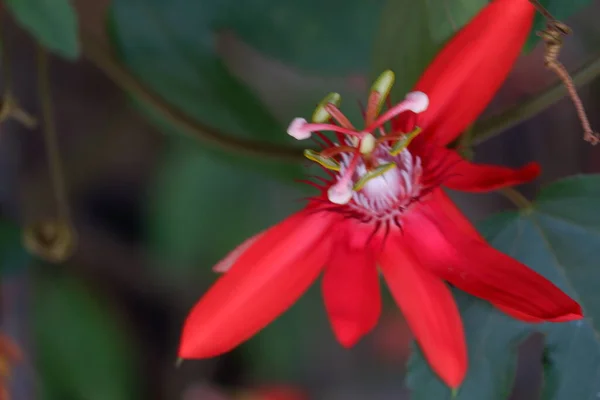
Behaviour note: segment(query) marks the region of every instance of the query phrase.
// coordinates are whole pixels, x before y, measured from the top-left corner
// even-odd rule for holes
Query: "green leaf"
[[[211,1],[114,0],[112,4],[110,24],[114,43],[123,62],[135,75],[172,105],[206,125],[216,127],[227,134],[271,143],[296,144],[285,132],[291,116],[286,112],[286,119],[277,118],[272,108],[279,105],[265,99],[265,92],[277,94],[275,103],[298,104],[292,97],[296,96],[302,99],[294,116],[304,115],[308,117],[322,96],[339,88],[339,83],[330,88],[325,80],[322,88],[315,86],[314,79],[308,79],[306,75],[325,74],[345,75],[366,73],[369,49],[383,0],[368,1],[352,0],[341,5],[317,0],[299,1],[255,0],[241,3],[233,0]],[[274,59],[265,70],[255,68],[254,53]],[[271,161],[272,168],[283,169],[287,166]],[[248,58],[245,46],[249,46],[253,51]],[[290,94],[285,91],[293,87],[299,92]],[[294,82],[307,82],[311,84],[295,86]],[[245,71],[247,67],[252,69],[251,75]]]
[[[300,208],[302,204],[294,200],[304,196],[300,193],[286,188],[254,172],[231,165],[198,149],[188,138],[173,137],[149,196],[153,200],[148,204],[147,219],[150,244],[161,260],[160,265],[168,265],[168,270],[163,270],[166,276],[175,279],[187,279],[199,273],[203,276],[216,277],[211,268],[214,264],[247,238],[284,218],[295,209]]]
[[[42,381],[42,390],[48,400],[78,399],[95,400],[130,400],[139,397],[135,361],[137,357],[131,342],[124,329],[118,322],[111,308],[100,299],[87,290],[79,281],[63,276],[42,275],[36,280],[33,305],[33,327],[37,353],[37,368]]]
[[[567,1],[563,0],[540,0],[540,2],[556,19],[563,22],[571,16],[580,11],[585,7],[592,4],[592,0],[571,0]],[[546,21],[544,17],[538,12],[534,24],[534,28],[526,44],[526,50],[531,50],[538,43],[540,39],[535,32],[545,29]]]
[[[374,44],[373,67],[374,76],[379,75],[384,69],[392,69],[396,74],[396,83],[393,90],[393,98],[399,100],[411,89],[437,52],[452,35],[465,24],[486,4],[486,0],[433,1],[393,0],[388,0],[381,15],[381,21],[379,25],[379,33]]]
[[[78,36],[78,26],[76,13],[69,0],[6,0],[5,3],[19,24],[33,35],[43,46],[56,53],[70,60],[76,59],[80,53],[80,46]]]
[[[462,27],[468,22],[487,4],[488,0],[456,0],[450,1],[444,0],[440,1],[432,0],[426,0],[428,11],[429,28],[433,39],[438,45],[444,43],[449,39]]]
[[[597,260],[600,246],[600,214],[596,211],[600,198],[600,175],[572,177],[553,184],[542,190],[531,212],[506,212],[492,217],[481,224],[480,229],[491,245],[526,264],[549,279],[579,301],[585,309],[586,319],[567,323],[531,325],[514,320],[494,309],[489,304],[458,291],[456,296],[462,314],[469,347],[469,369],[467,377],[457,396],[459,400],[482,399],[503,400],[508,398],[513,384],[516,360],[516,346],[533,332],[540,331],[545,334],[546,342],[545,384],[542,399],[548,400],[594,399],[600,391],[600,292],[597,287],[600,280],[600,265]],[[413,392],[413,399],[450,399],[450,392],[431,371],[420,352],[416,351],[410,361],[408,383]]]
[[[292,307],[243,345],[241,349],[246,356],[251,379],[260,382],[294,382],[301,381],[307,370],[318,355],[319,351],[313,344],[320,342],[329,342],[334,343],[334,337],[327,319],[320,289],[320,282],[316,282]]]
[[[0,223],[0,272],[3,277],[9,275],[20,272],[27,267],[31,259],[31,257],[22,245],[21,236],[21,231],[18,227],[7,221],[3,220]]]

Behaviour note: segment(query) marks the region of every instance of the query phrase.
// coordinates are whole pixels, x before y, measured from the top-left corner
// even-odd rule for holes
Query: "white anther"
[[[287,129],[287,133],[291,136],[298,140],[304,140],[310,138],[312,132],[305,127],[307,121],[303,118],[294,118]]]
[[[415,113],[421,113],[428,109],[429,102],[429,98],[424,92],[416,91],[415,92],[411,92],[407,94],[405,98],[407,102],[406,107],[410,110]]]
[[[361,154],[366,155],[372,153],[376,146],[376,138],[370,133],[366,133],[364,137],[362,138],[360,142],[360,146],[359,150]]]
[[[330,201],[335,204],[343,205],[348,203],[352,199],[353,191],[351,182],[347,183],[347,184],[343,182],[339,182],[329,188],[327,194]]]

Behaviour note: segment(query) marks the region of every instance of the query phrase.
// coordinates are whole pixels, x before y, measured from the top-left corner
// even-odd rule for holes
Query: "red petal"
[[[494,304],[498,309],[514,318],[522,321],[531,323],[550,322],[566,322],[571,321],[578,320],[582,319],[581,310],[579,314],[573,313],[559,316],[555,318],[551,318],[545,319],[540,318],[529,315],[517,310],[507,307],[496,304]]]
[[[582,311],[580,305],[548,280],[518,261],[496,250],[479,238],[472,234],[466,234],[463,218],[458,218],[456,213],[449,214],[446,210],[448,205],[440,204],[438,196],[437,201],[432,201],[422,204],[421,208],[407,215],[404,219],[405,242],[413,249],[418,249],[417,256],[420,261],[438,275],[460,289],[473,295],[489,301],[516,318],[530,322],[535,321],[562,321],[582,318]],[[457,225],[464,228],[457,229]]]
[[[254,242],[265,232],[263,231],[247,239],[228,254],[212,268],[214,272],[223,273],[227,272],[235,262],[247,249],[251,247]]]
[[[432,199],[440,211],[453,221],[455,227],[461,230],[460,234],[469,236],[477,240],[483,241],[483,239],[480,234],[470,222],[462,213],[445,193],[440,189],[434,191],[432,194]],[[514,318],[527,322],[541,322],[545,320],[528,315],[516,310],[506,307],[495,305],[499,309]],[[556,318],[547,319],[547,321],[554,322],[564,322],[576,319],[580,319],[580,316],[572,314],[567,314],[569,315],[560,316]]]
[[[517,58],[531,30],[535,11],[529,0],[495,0],[487,6],[444,47],[416,84],[415,89],[426,93],[430,99],[429,109],[419,115],[419,125],[425,129],[429,138],[434,140],[440,145],[446,145],[475,120],[486,107],[502,84]]]
[[[258,389],[256,392],[257,397],[249,396],[247,400],[255,399],[253,400],[308,400],[308,397],[302,392],[300,390],[293,387],[281,386],[271,386]],[[247,397],[242,397],[245,399]]]
[[[322,288],[326,309],[334,332],[339,342],[346,347],[351,347],[357,343],[359,339],[376,325],[381,311],[381,305],[379,279],[374,253],[367,247],[352,246],[346,236],[342,236],[332,252],[331,258],[326,267],[322,283]]]
[[[248,249],[239,257],[230,270],[217,281],[193,308],[185,323],[180,345],[179,354],[180,358],[207,358],[227,352],[252,336],[292,305],[307,289],[317,277],[330,254],[331,241],[327,233],[338,215],[327,213],[302,211],[290,217],[281,223],[269,229]]]
[[[514,169],[506,167],[473,163],[463,159],[456,151],[441,148],[436,151],[439,152],[439,157],[445,157],[445,162],[453,166],[446,171],[448,178],[443,181],[443,185],[451,189],[469,192],[483,192],[495,190],[505,187],[512,186],[528,182],[538,177],[541,171],[539,164],[534,162],[530,163],[519,169]]]
[[[386,281],[394,298],[402,311],[424,354],[432,368],[449,387],[456,388],[461,384],[465,376],[467,368],[467,353],[463,327],[456,304],[449,289],[444,282],[423,268],[407,249],[401,246],[396,238],[388,238],[386,244],[379,261]]]

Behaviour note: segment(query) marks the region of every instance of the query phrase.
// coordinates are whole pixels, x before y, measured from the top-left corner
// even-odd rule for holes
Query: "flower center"
[[[319,105],[313,115],[313,122],[309,123],[301,118],[294,119],[288,129],[288,134],[299,140],[310,138],[314,132],[328,145],[321,151],[305,150],[305,156],[328,170],[335,171],[335,181],[327,191],[327,198],[332,203],[342,205],[346,204],[350,207],[380,218],[394,210],[404,210],[421,192],[420,180],[422,173],[421,160],[409,152],[408,145],[422,131],[417,127],[410,132],[393,131],[386,134],[384,124],[405,111],[409,111],[418,114],[426,110],[429,102],[427,94],[420,92],[412,92],[401,102],[379,115],[380,110],[386,100],[394,80],[392,71],[386,71],[377,80],[372,87],[365,115],[365,128],[358,131],[338,109],[340,98],[339,94],[333,93],[327,96]],[[334,143],[320,132],[329,131],[335,132],[339,143]]]
[[[381,165],[392,165],[382,173],[367,180],[370,173],[364,160],[360,160],[352,174],[353,189],[356,188],[358,182],[365,181],[360,190],[352,190],[350,199],[343,203],[332,200],[331,192],[336,189],[340,182],[351,167],[349,164],[350,160],[346,154],[342,156],[340,171],[337,181],[328,191],[329,200],[337,204],[346,204],[357,211],[379,219],[392,217],[400,213],[408,207],[421,192],[421,177],[423,172],[420,158],[412,155],[409,150],[405,149],[396,155],[391,155],[391,146],[381,143],[373,153],[371,162]]]

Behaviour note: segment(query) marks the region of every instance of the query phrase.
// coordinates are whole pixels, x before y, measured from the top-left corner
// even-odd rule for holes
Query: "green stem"
[[[532,204],[525,196],[515,189],[511,187],[507,187],[499,190],[499,194],[500,193],[509,200],[520,209],[525,210],[532,208]]]
[[[541,93],[525,101],[508,108],[504,111],[483,120],[477,123],[474,128],[472,145],[477,145],[498,135],[504,131],[519,124],[523,121],[532,117],[559,101],[568,93],[562,82],[560,82]],[[600,55],[579,69],[572,75],[573,81],[576,86],[582,86],[590,82],[600,75]]]

